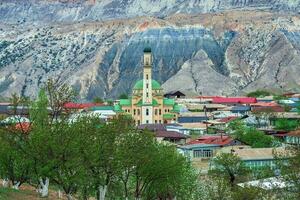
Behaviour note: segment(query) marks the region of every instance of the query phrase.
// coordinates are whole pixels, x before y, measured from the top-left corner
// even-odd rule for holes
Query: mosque
[[[177,121],[180,109],[178,104],[176,103],[174,99],[164,98],[163,90],[161,86],[157,81],[152,79],[152,55],[151,48],[144,48],[143,69],[143,79],[136,82],[136,84],[134,85],[131,98],[127,99],[120,99],[119,103],[115,107],[116,111],[126,114],[130,114],[136,125],[145,124],[160,124],[173,123]]]

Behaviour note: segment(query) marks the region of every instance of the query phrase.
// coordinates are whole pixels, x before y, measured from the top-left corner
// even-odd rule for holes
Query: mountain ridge
[[[48,78],[56,78],[58,82],[70,84],[77,90],[82,100],[90,100],[97,96],[107,98],[116,97],[122,93],[130,93],[135,81],[142,77],[142,58],[143,48],[148,45],[152,48],[154,54],[153,75],[163,86],[165,91],[186,89],[195,93],[209,94],[212,90],[217,95],[237,95],[258,89],[268,89],[280,92],[289,91],[296,91],[300,83],[300,63],[298,58],[300,54],[300,18],[298,14],[293,12],[289,13],[259,10],[232,10],[224,12],[195,14],[178,13],[169,15],[163,18],[152,16],[147,16],[124,19],[114,19],[98,21],[64,21],[49,23],[45,22],[33,23],[29,21],[13,24],[6,21],[0,22],[0,96],[9,97],[13,92],[27,96],[34,96]],[[185,65],[194,71],[190,88],[183,88],[173,80],[179,80],[186,72],[181,72]],[[223,84],[208,85],[209,79],[216,81],[229,80]],[[26,16],[26,11],[18,14]],[[1,3],[0,10],[4,9]],[[182,78],[183,82],[188,79]]]

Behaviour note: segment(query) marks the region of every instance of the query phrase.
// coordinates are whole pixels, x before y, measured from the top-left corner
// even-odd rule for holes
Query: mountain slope
[[[10,23],[30,23],[49,22],[47,23],[60,22],[93,21],[98,20],[100,21],[109,19],[124,18],[130,18],[140,16],[148,16],[163,17],[178,13],[192,14],[224,11],[238,9],[249,9],[253,10],[258,9],[265,9],[277,11],[284,11],[299,12],[300,8],[300,0],[3,0],[0,4],[0,16],[3,22]]]
[[[26,22],[18,25],[0,22],[0,96],[9,96],[14,92],[33,97],[48,78],[54,78],[59,83],[66,83],[72,85],[79,93],[82,99],[91,99],[96,96],[107,97],[115,97],[124,92],[130,93],[133,85],[142,75],[142,55],[144,46],[150,46],[154,54],[154,61],[153,70],[155,79],[164,84],[165,91],[179,89],[194,90],[199,93],[208,94],[237,94],[261,88],[268,88],[278,91],[293,91],[300,82],[300,64],[299,60],[300,48],[300,17],[294,13],[278,13],[267,11],[247,10],[249,11],[232,10],[227,12],[196,14],[178,14],[169,16],[162,19],[154,17],[141,17],[129,19],[120,19],[104,21],[46,23],[39,24]],[[185,89],[180,82],[192,81]],[[89,5],[85,2],[70,5]],[[187,74],[186,69],[193,71]],[[199,3],[208,1],[196,1]],[[64,4],[55,2],[52,4]],[[224,84],[219,83],[226,80]]]

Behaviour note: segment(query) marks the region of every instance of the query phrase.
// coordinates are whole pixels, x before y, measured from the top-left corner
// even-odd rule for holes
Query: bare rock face
[[[154,58],[153,69],[154,78],[160,82],[167,91],[176,90],[191,91],[208,95],[224,95],[244,93],[258,89],[269,89],[277,91],[299,91],[300,77],[300,18],[296,11],[299,5],[299,1],[283,1],[279,0],[269,1],[183,1],[179,4],[163,8],[167,1],[140,0],[122,1],[122,4],[112,5],[120,1],[91,1],[75,0],[70,3],[63,1],[39,1],[27,0],[16,5],[16,1],[5,1],[0,2],[0,25],[0,96],[8,97],[13,93],[34,97],[49,77],[60,83],[69,84],[77,90],[82,100],[90,100],[97,96],[105,98],[113,98],[124,92],[130,94],[134,83],[142,77],[142,62],[143,50],[147,45],[152,48]],[[134,17],[129,14],[138,13],[142,15],[147,13],[155,17]],[[157,3],[155,8],[146,7],[150,1]],[[128,19],[98,20],[116,18],[121,16],[133,18]],[[289,13],[272,12],[274,10],[293,11]],[[198,14],[193,14],[201,7]],[[168,17],[162,18],[158,13]],[[137,12],[140,7],[144,8]]]
[[[204,50],[199,50],[193,58],[185,62],[177,73],[169,79],[163,84],[163,88],[164,88],[166,92],[177,90],[190,92],[198,94],[214,95],[217,94],[228,95],[234,93],[236,90],[234,82],[230,78],[225,76],[219,72],[214,69],[214,65],[212,61],[208,57]]]

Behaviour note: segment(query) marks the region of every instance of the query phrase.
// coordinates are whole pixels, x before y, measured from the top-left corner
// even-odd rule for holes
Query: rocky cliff
[[[184,13],[188,14],[199,13],[207,13],[225,11],[229,10],[244,9],[261,10],[286,11],[299,12],[300,4],[300,0],[2,0],[0,3],[0,16],[4,22],[15,23],[32,22],[36,23],[43,22],[72,22],[98,20],[100,21],[109,19],[124,18],[130,18],[140,16],[144,16],[165,17],[177,13]]]
[[[60,83],[67,83],[73,86],[79,93],[82,99],[91,99],[96,96],[109,97],[114,97],[124,92],[130,93],[133,85],[137,79],[141,78],[142,66],[142,55],[144,46],[150,46],[154,54],[154,61],[153,70],[155,79],[162,83],[166,91],[177,89],[205,94],[217,94],[221,95],[238,94],[264,88],[279,91],[296,91],[300,83],[300,18],[295,11],[299,4],[298,0],[282,1],[256,1],[184,1],[174,0],[171,8],[165,8],[163,13],[160,5],[167,5],[167,1],[162,0],[120,1],[82,1],[40,1],[35,4],[28,0],[17,6],[15,1],[0,2],[0,14],[4,20],[0,22],[0,96],[9,96],[14,92],[33,97],[48,78],[54,78]],[[137,15],[150,15],[143,17],[135,17],[124,19],[103,20],[106,18],[129,17],[130,7],[136,8],[141,2],[158,3],[157,13],[164,14],[164,18],[158,17],[154,10],[146,11],[147,6],[139,12],[131,11]],[[115,15],[107,15],[103,12],[110,7]],[[273,11],[277,9],[292,11],[286,13]],[[81,11],[84,9],[98,9],[94,13],[90,11]],[[77,9],[76,16],[69,9]],[[118,15],[118,7],[123,14]],[[114,2],[118,2],[116,6],[110,5]],[[53,13],[50,6],[55,6]],[[102,21],[95,15],[103,17]]]

